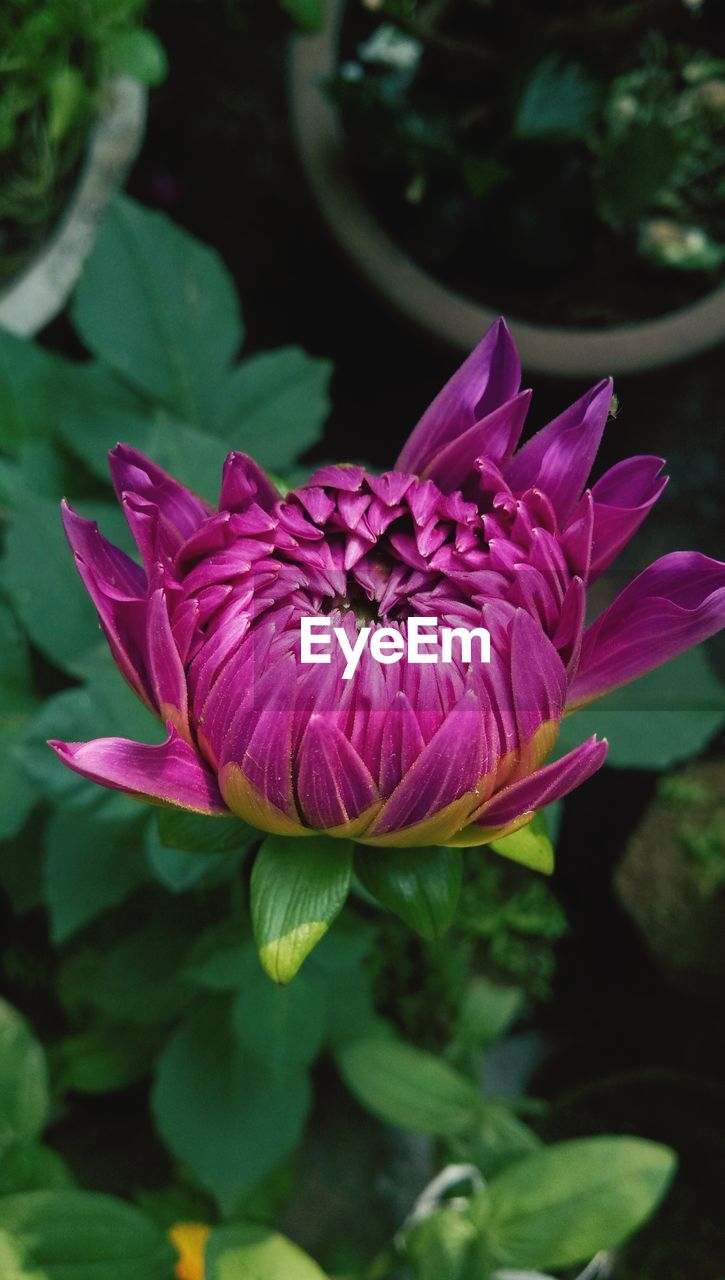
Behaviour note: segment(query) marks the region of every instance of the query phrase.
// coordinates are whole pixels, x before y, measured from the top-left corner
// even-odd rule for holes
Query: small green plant
[[[82,154],[89,129],[102,104],[104,84],[112,73],[125,73],[145,83],[156,84],[165,76],[165,55],[155,36],[139,24],[146,0],[29,0],[5,0],[0,12],[0,279],[13,275],[30,247],[44,236],[58,214]]]

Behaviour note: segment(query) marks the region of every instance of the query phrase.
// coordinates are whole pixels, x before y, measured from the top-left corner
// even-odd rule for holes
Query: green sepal
[[[345,903],[352,875],[353,845],[351,841],[329,838],[319,835],[302,840],[280,836],[268,836],[261,845],[251,876],[251,911],[253,932],[261,963],[266,973],[276,982],[287,983],[293,978],[308,955],[325,934]]]
[[[423,938],[430,941],[440,937],[447,931],[454,917],[461,891],[463,862],[461,850],[436,846],[430,846],[382,850],[358,846],[355,855],[355,871],[364,888],[386,909],[399,917]]]

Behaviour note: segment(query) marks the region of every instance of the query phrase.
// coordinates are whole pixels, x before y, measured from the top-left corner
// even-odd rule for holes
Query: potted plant
[[[725,41],[708,0],[620,0],[577,8],[561,0],[543,9],[532,0],[410,0],[328,0],[320,32],[296,40],[289,65],[292,113],[300,154],[317,201],[334,234],[376,289],[409,319],[457,348],[468,350],[500,310],[508,314],[526,366],[556,374],[619,373],[655,367],[705,349],[725,336],[725,223],[721,215],[725,158]]]
[[[63,306],[91,249],[99,219],[112,193],[122,184],[140,146],[145,120],[147,85],[159,83],[165,73],[165,56],[155,37],[138,24],[146,0],[92,0],[82,5],[60,0],[6,0],[0,21],[0,325],[26,337],[41,329]]]

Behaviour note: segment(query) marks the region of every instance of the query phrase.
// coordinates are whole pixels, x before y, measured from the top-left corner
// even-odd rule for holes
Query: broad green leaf
[[[85,814],[57,811],[49,819],[44,877],[44,895],[51,922],[51,934],[55,943],[62,943],[97,916],[124,900],[148,878],[143,853],[143,811],[135,822],[103,822]]]
[[[443,1208],[434,1213],[415,1226],[406,1236],[406,1254],[416,1280],[471,1280],[471,1246],[477,1235],[476,1228],[467,1217],[455,1211]]]
[[[487,1098],[483,1104],[481,1116],[471,1139],[471,1150],[472,1158],[484,1177],[489,1178],[512,1162],[540,1148],[541,1142],[537,1135],[503,1101]]]
[[[533,820],[526,826],[508,836],[491,842],[490,848],[498,854],[547,875],[553,873],[555,856],[553,846],[548,835],[546,822],[543,814],[536,814]]]
[[[73,1186],[73,1180],[67,1167],[55,1151],[33,1139],[14,1142],[0,1153],[0,1198],[12,1194],[37,1190],[55,1190]]]
[[[45,1056],[42,1048],[19,1013],[0,997],[0,1149],[7,1143],[16,1139],[35,1138],[45,1125],[48,1106],[48,1083]]]
[[[379,850],[357,846],[355,860],[355,870],[364,887],[381,905],[395,914],[425,939],[430,940],[441,937],[451,924],[459,899],[462,881],[462,855],[460,850],[435,846],[404,849]]]
[[[77,363],[67,362],[64,367],[57,411],[59,433],[67,447],[102,481],[110,483],[108,453],[120,442],[130,445],[145,453],[150,453],[150,442],[157,412],[152,405],[125,383],[107,366],[99,362]]]
[[[601,85],[581,63],[564,61],[558,52],[548,55],[537,64],[526,83],[519,102],[513,125],[514,137],[524,140],[561,139],[586,139],[592,134],[602,99]]]
[[[317,836],[302,839],[271,836],[265,839],[256,858],[251,879],[251,908],[253,933],[263,968],[274,981],[285,984],[293,978],[310,952],[325,934],[343,906],[348,893],[352,870],[353,845],[348,841]]]
[[[187,1007],[195,992],[184,975],[183,968],[191,939],[185,935],[186,921],[195,918],[179,905],[178,910],[166,909],[163,918],[133,933],[115,946],[105,950],[92,975],[87,981],[87,998],[89,1003],[109,1018],[155,1029],[172,1021]],[[171,901],[170,907],[176,908],[179,899]]]
[[[3,744],[3,750],[0,756],[0,839],[5,840],[15,836],[23,825],[36,799],[36,791],[22,765],[22,739],[37,709],[37,700],[34,693],[27,644],[7,606],[0,604],[0,738]]]
[[[608,766],[663,770],[700,753],[725,722],[725,687],[715,674],[702,647],[698,646],[629,685],[617,690],[566,718],[562,724],[556,755],[563,754],[596,732],[609,740]]]
[[[102,1195],[77,1190],[28,1192],[0,1199],[0,1231],[12,1250],[13,1269],[7,1275],[9,1280],[169,1280],[174,1265],[174,1252],[169,1242],[145,1215],[125,1202]]]
[[[160,842],[167,848],[186,851],[198,855],[231,854],[242,852],[261,839],[261,833],[235,817],[207,816],[170,808],[161,808],[155,813]]]
[[[95,1020],[87,1030],[65,1038],[58,1047],[56,1068],[56,1084],[66,1090],[72,1090],[93,1095],[104,1094],[129,1087],[147,1077],[158,1047],[156,1029],[140,1027],[117,1021]]]
[[[69,809],[92,809],[98,815],[141,816],[138,802],[80,777],[62,764],[47,744],[47,740],[83,741],[102,736],[119,736],[142,741],[159,741],[163,737],[161,726],[126,684],[114,664],[106,646],[103,642],[100,649],[93,649],[92,662],[85,659],[83,664],[90,674],[85,685],[63,691],[47,699],[28,728],[21,747],[23,764],[29,775],[46,797]]]
[[[144,844],[146,861],[153,877],[173,893],[187,892],[230,862],[230,855],[201,855],[164,845],[161,841],[156,824],[153,820],[146,827]]]
[[[476,975],[469,982],[460,1005],[455,1039],[465,1044],[483,1047],[495,1041],[507,1031],[521,1012],[524,1001],[524,992],[518,987],[496,983],[481,975]]]
[[[322,0],[280,0],[282,8],[295,20],[302,29],[310,31],[318,30],[322,26],[323,16]]]
[[[278,1083],[263,1063],[243,1049],[229,1023],[229,1008],[226,1001],[207,1000],[176,1031],[160,1056],[153,1093],[153,1112],[161,1135],[176,1158],[187,1164],[201,1184],[214,1195],[224,1213],[233,1213],[245,1196],[293,1150],[299,1141],[310,1104],[310,1088],[305,1073],[289,1073]]]
[[[600,1250],[616,1248],[648,1219],[666,1193],[676,1168],[676,1155],[665,1146],[640,1139],[625,1137],[605,1137],[559,1142],[514,1162],[493,1178],[472,1204],[471,1212],[502,1265],[513,1267],[563,1268],[587,1261]]]
[[[325,1280],[324,1274],[308,1255],[284,1237],[258,1224],[237,1223],[216,1228],[209,1238],[205,1251],[205,1280]]]
[[[150,456],[189,488],[215,507],[218,502],[224,460],[227,452],[223,443],[218,437],[181,424],[161,410],[155,416],[154,428],[149,438],[148,451]]]
[[[62,527],[59,504],[43,499],[38,499],[32,503],[22,504],[15,513],[7,538],[5,559],[2,566],[2,578],[12,604],[34,644],[57,666],[72,671],[79,657],[99,642],[99,626],[95,611],[78,576]]]
[[[17,456],[21,446],[31,438],[46,438],[52,433],[57,409],[56,381],[57,367],[55,359],[41,347],[27,340],[16,337],[4,329],[0,329],[0,450],[12,456]]]
[[[250,946],[246,950],[240,969],[240,977],[232,1014],[233,1027],[241,1045],[265,1064],[275,1079],[281,1081],[287,1072],[308,1066],[319,1053],[325,1033],[325,1011],[323,986],[319,980],[306,972],[297,976],[296,982],[283,986],[271,983],[259,967],[254,947]]]
[[[309,355],[294,346],[253,356],[237,367],[221,386],[218,418],[220,431],[229,447],[249,452],[260,465],[274,472],[286,473],[298,457],[320,438],[330,407],[328,387],[332,369],[329,362]]]
[[[481,1101],[478,1091],[471,1082],[446,1063],[426,1052],[391,1038],[372,1036],[350,1042],[337,1051],[336,1060],[346,1084],[364,1106],[387,1122],[401,1128],[438,1136],[451,1136],[469,1129],[479,1113]]]
[[[242,341],[242,327],[234,285],[215,251],[201,244],[159,213],[152,213],[124,197],[117,197],[104,219],[96,244],[77,287],[72,310],[73,321],[88,348],[144,393],[159,400],[189,424],[210,427],[209,414],[219,380],[224,376]]]

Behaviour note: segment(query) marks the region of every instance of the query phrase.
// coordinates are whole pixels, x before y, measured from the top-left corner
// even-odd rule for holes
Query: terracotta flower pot
[[[324,0],[325,22],[318,34],[297,37],[292,44],[289,67],[289,88],[294,131],[302,162],[320,211],[338,241],[368,281],[390,305],[441,342],[468,353],[497,315],[494,311],[451,290],[414,263],[382,227],[359,191],[346,159],[344,138],[337,112],[324,93],[320,84],[337,68],[339,36],[346,0]],[[538,324],[510,317],[510,325],[525,367],[531,371],[571,376],[636,372],[668,364],[709,348],[725,338],[725,286],[720,286],[693,304],[649,321],[623,324],[597,330]]]
[[[61,311],[79,276],[85,260],[92,248],[101,218],[110,199],[123,184],[129,170],[139,151],[145,128],[147,97],[146,87],[126,76],[116,76],[107,85],[104,107],[90,136],[84,164],[78,182],[60,222],[46,243],[21,272],[0,291],[0,326],[22,337],[32,337]]]

